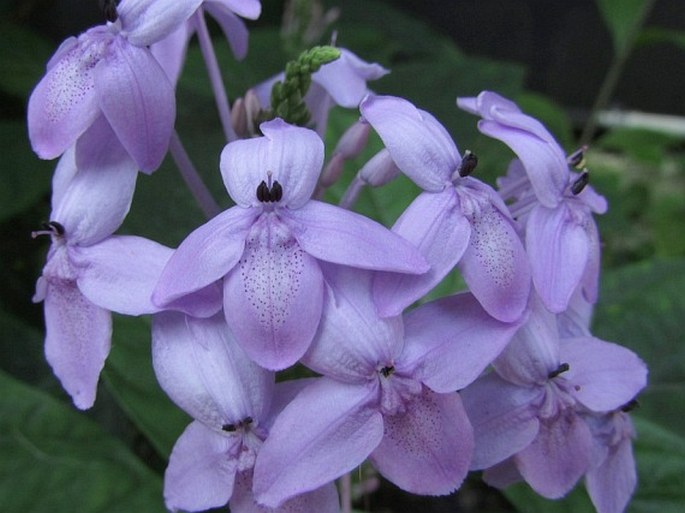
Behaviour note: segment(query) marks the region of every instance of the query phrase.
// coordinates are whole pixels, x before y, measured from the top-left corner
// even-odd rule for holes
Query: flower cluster
[[[457,100],[458,107],[479,116],[478,130],[507,144],[517,155],[495,189],[473,176],[478,158],[468,150],[463,155],[437,118],[400,98],[372,94],[365,83],[388,72],[343,49],[309,53],[305,62],[247,92],[230,113],[225,98],[216,97],[227,138],[218,167],[234,206],[213,216],[173,249],[139,237],[115,235],[130,208],[138,170],[153,173],[167,152],[182,149],[173,131],[175,111],[174,89],[191,35],[197,32],[212,74],[211,46],[203,19],[205,10],[218,20],[238,58],[247,50],[247,30],[238,16],[257,18],[261,7],[256,0],[124,0],[107,4],[107,23],[65,42],[48,64],[48,71],[31,96],[28,122],[33,147],[41,158],[61,157],[53,178],[52,216],[42,232],[53,239],[34,300],[45,302],[47,360],[78,408],[91,408],[111,340],[111,314],[153,315],[152,346],[154,369],[162,389],[194,419],[175,444],[165,476],[164,496],[168,508],[197,511],[230,503],[231,511],[336,512],[340,508],[334,480],[369,460],[381,475],[412,494],[443,495],[458,489],[470,469],[484,469],[484,480],[498,488],[523,479],[542,497],[561,498],[582,478],[599,513],[621,513],[637,481],[631,446],[634,433],[627,411],[646,382],[646,366],[632,351],[591,336],[590,317],[598,290],[600,246],[593,215],[605,212],[607,202],[590,187],[580,152],[567,157],[547,129],[493,91]],[[390,228],[350,210],[361,187],[383,185],[403,173],[423,190]],[[321,200],[324,190],[339,178],[344,162],[360,153],[373,129],[385,147],[360,170],[339,207]],[[340,140],[326,166],[323,141],[329,109],[333,104],[359,109],[361,117]],[[469,288],[465,292],[412,307],[456,268]],[[299,363],[318,377],[280,380],[276,373]],[[279,114],[291,104],[311,120],[306,127],[290,123]],[[267,91],[296,91],[277,108]],[[297,68],[297,88],[288,82]]]

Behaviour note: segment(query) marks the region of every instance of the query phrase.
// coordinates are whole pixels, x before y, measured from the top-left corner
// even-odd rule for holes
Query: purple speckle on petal
[[[474,219],[472,223],[471,245],[475,252],[476,257],[496,285],[505,288],[511,284],[515,274],[515,253],[510,240],[510,233],[507,229],[506,222],[494,207],[482,209],[479,216]]]

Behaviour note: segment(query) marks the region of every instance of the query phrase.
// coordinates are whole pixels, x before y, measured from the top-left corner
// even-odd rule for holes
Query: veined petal
[[[130,315],[139,315],[157,312],[161,309],[151,302],[152,293],[165,266],[172,254],[173,250],[150,240],[132,236],[113,236],[95,245],[86,247],[68,247],[71,260],[77,269],[79,290],[91,301],[99,306],[115,312]],[[221,305],[221,292],[219,288],[207,289],[207,301],[193,305],[189,313],[204,317],[217,313],[216,305]],[[205,299],[200,294],[197,299]]]
[[[415,274],[425,273],[428,269],[428,265],[418,250],[408,241],[374,221],[356,213],[312,199],[298,210],[284,210],[279,213],[283,222],[287,224],[302,249],[315,258],[329,262],[364,269],[381,270]]]
[[[601,243],[598,228],[592,217],[588,215],[585,218],[583,225],[588,241],[588,256],[586,266],[580,284],[583,296],[589,303],[593,304],[597,302],[599,291],[599,282],[601,259]]]
[[[540,428],[537,436],[533,442],[514,457],[520,472],[526,481],[538,494],[550,499],[560,498],[570,491],[579,479],[588,469],[591,460],[592,438],[589,428],[575,413],[568,411],[550,422],[540,422]]]
[[[51,207],[52,212],[56,211],[78,170],[76,166],[75,151],[75,145],[73,145],[65,151],[65,152],[60,158],[53,174],[51,186],[52,186]]]
[[[358,466],[378,446],[383,436],[383,418],[378,409],[379,390],[377,386],[362,386],[341,383],[321,377],[317,382],[304,389],[280,414],[257,457],[254,473],[254,493],[258,502],[269,507],[277,507],[291,497],[316,489]]]
[[[526,226],[526,247],[531,265],[533,282],[538,293],[547,308],[554,313],[560,313],[566,309],[572,295],[582,278],[588,262],[589,254],[589,241],[587,233],[567,205],[562,203],[557,208],[551,209],[541,206],[534,208],[530,214]]]
[[[340,513],[340,508],[338,494],[335,483],[331,482],[321,487],[294,497],[286,501],[275,509],[269,508],[267,513]],[[266,513],[267,509],[257,503],[252,492],[252,477],[250,472],[243,472],[237,475],[234,491],[229,505],[231,513]]]
[[[583,405],[594,411],[609,411],[619,408],[635,397],[647,384],[647,368],[643,361],[633,352],[621,346],[592,337],[565,338],[561,342],[560,358],[569,365],[569,369],[563,376],[572,383],[571,392]]]
[[[488,468],[501,462],[528,446],[537,435],[539,426],[536,403],[544,392],[540,387],[523,387],[509,383],[492,372],[480,378],[460,392],[465,409],[473,427],[475,439],[475,449],[470,468],[476,470]]]
[[[204,10],[213,16],[220,25],[236,59],[241,60],[247,55],[249,33],[245,24],[223,1],[204,1]]]
[[[360,106],[361,113],[377,132],[397,165],[405,174],[424,190],[432,192],[442,191],[461,161],[457,148],[452,139],[443,126],[430,114],[417,108],[405,99],[395,97],[371,95],[364,99]]]
[[[538,299],[532,299],[530,315],[527,320],[517,331],[511,341],[493,364],[498,374],[508,381],[521,386],[527,386],[546,383],[550,372],[557,370],[560,364],[558,327],[556,317],[545,309]]]
[[[282,189],[282,198],[277,204],[287,206],[291,209],[300,208],[309,200],[313,192],[323,165],[324,147],[321,138],[312,130],[287,124],[280,118],[259,125],[264,137],[233,141],[227,145],[221,153],[220,168],[227,191],[237,204],[244,207],[264,205],[257,198],[256,190],[263,180],[267,185],[278,182]]]
[[[137,178],[137,167],[116,139],[106,120],[101,115],[77,142],[75,152],[75,164],[77,171],[62,195],[61,200],[51,215],[52,220],[58,222],[64,227],[65,235],[71,244],[92,245],[106,238],[119,228],[130,208]]]
[[[69,49],[59,49],[59,60],[53,60],[47,73],[32,92],[28,106],[28,121],[29,137],[34,151],[43,159],[52,159],[57,157],[73,145],[79,136],[93,123],[100,111],[96,97],[93,69],[106,50],[106,41],[95,31],[90,31],[76,41],[69,42]]]
[[[302,361],[307,366],[319,373],[343,381],[353,383],[363,383],[376,373],[379,364],[394,362],[400,355],[403,344],[403,329],[401,316],[381,320],[378,316],[371,297],[371,272],[340,266],[326,266],[323,271],[328,286],[321,322],[314,341]]]
[[[150,51],[165,72],[171,84],[175,86],[177,83],[181,73],[186,56],[188,43],[192,33],[191,24],[186,22],[180,25],[180,27],[166,37],[150,46]]]
[[[371,460],[382,475],[404,490],[423,495],[446,495],[458,488],[467,474],[474,446],[473,431],[458,393],[438,394],[424,388],[422,394],[416,397],[408,404],[406,413],[384,417],[384,436],[380,444],[371,454]]]
[[[164,477],[164,497],[166,506],[171,510],[200,511],[225,505],[232,495],[238,463],[237,458],[231,456],[239,450],[240,438],[227,436],[209,428],[196,420],[188,426],[174,445]]]
[[[152,335],[153,366],[159,383],[171,399],[194,418],[219,430],[225,424],[236,424],[250,416],[256,424],[267,417],[274,385],[273,373],[266,371],[253,363],[236,343],[221,314],[208,319],[199,319],[172,312],[165,312],[154,316]]]
[[[375,80],[390,72],[378,64],[365,62],[347,49],[340,48],[341,56],[337,59],[321,67],[317,72],[312,75],[312,81],[322,86],[338,105],[349,108],[356,108],[368,92],[367,80]]]
[[[248,209],[234,207],[221,213],[194,231],[185,239],[174,253],[165,268],[153,295],[153,302],[159,306],[163,307],[186,295],[199,290],[222,278],[237,264],[244,251],[246,237],[256,218],[260,213],[259,209]]]
[[[46,330],[45,351],[46,357],[54,372],[79,409],[88,409],[94,404],[98,380],[111,346],[111,313],[93,304],[81,294],[75,283],[70,281],[49,279],[47,287],[45,301],[45,316]]]
[[[436,392],[445,393],[462,389],[474,381],[483,371],[501,352],[519,327],[520,323],[503,323],[496,320],[489,315],[471,294],[465,293],[435,301],[421,306],[405,315],[405,347],[397,368],[413,368],[414,377]]]
[[[122,0],[117,7],[118,13],[122,28],[121,32],[132,45],[143,47],[150,45],[162,39],[175,30],[191,16],[202,3],[202,0],[176,0],[172,2],[161,2],[153,0]]]
[[[265,213],[254,225],[247,238],[243,255],[233,271],[228,274],[224,282],[224,311],[229,325],[235,334],[237,341],[254,361],[268,369],[279,370],[291,366],[304,354],[311,342],[320,320],[323,303],[323,278],[317,261],[304,251],[300,247],[287,228],[274,214]]]
[[[165,72],[149,50],[128,44],[123,38],[116,38],[112,43],[110,52],[95,68],[95,81],[98,103],[121,143],[142,171],[151,172],[158,168],[166,154],[175,119],[175,98],[173,88]],[[172,4],[182,4],[187,2],[179,1]]]
[[[454,267],[458,263],[467,247],[471,231],[470,225],[459,209],[454,188],[450,187],[439,193],[422,193],[414,200],[398,219],[392,229],[396,233],[414,245],[430,264],[430,268],[427,273],[418,276],[393,273],[378,273],[375,278],[373,287],[374,297],[379,313],[383,316],[399,315],[403,310],[435,287]]]

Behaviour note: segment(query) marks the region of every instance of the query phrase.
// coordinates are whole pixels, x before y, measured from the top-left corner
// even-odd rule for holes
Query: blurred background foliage
[[[611,210],[599,219],[604,251],[601,297],[593,323],[596,335],[635,349],[650,366],[650,384],[640,399],[642,407],[636,413],[639,487],[628,510],[633,513],[685,511],[685,428],[681,418],[685,410],[685,167],[685,14],[681,0],[516,1],[482,0],[347,0],[343,2],[299,0],[290,3],[285,17],[282,1],[263,0],[263,16],[250,24],[250,51],[244,62],[235,62],[214,24],[215,44],[231,99],[241,96],[249,87],[281,70],[287,60],[309,45],[330,41],[335,30],[337,44],[393,71],[370,86],[377,92],[402,96],[436,115],[452,134],[460,149],[472,149],[479,157],[478,176],[492,184],[513,156],[504,145],[479,135],[475,118],[456,109],[455,98],[490,89],[515,99],[525,111],[541,119],[570,153],[581,141],[590,143],[588,160],[593,186],[608,198]],[[0,138],[2,177],[0,184],[1,290],[0,309],[0,510],[6,512],[164,512],[160,481],[171,446],[189,420],[158,389],[149,363],[149,319],[116,317],[112,354],[107,362],[95,407],[87,412],[75,411],[44,361],[42,307],[31,303],[32,290],[44,262],[48,240],[31,240],[29,233],[49,218],[50,179],[55,163],[38,160],[30,150],[25,127],[26,102],[48,59],[62,39],[103,21],[96,0],[1,0],[0,5]],[[475,474],[455,495],[430,499],[408,495],[383,482],[375,492],[359,495],[358,509],[380,512],[588,512],[593,510],[581,485],[566,499],[547,502],[520,485],[501,493],[486,487]],[[199,170],[223,208],[231,205],[218,174],[218,156],[224,142],[199,50],[193,41],[179,86],[177,128]],[[141,235],[174,247],[204,220],[169,158],[153,176],[140,176],[132,210],[120,232]],[[389,226],[417,194],[417,188],[402,176],[382,190],[364,190],[356,209]],[[348,164],[340,183],[328,190],[328,200],[337,201],[358,168],[381,147],[374,136],[364,154]],[[359,113],[336,108],[330,118],[328,150]],[[462,286],[459,277],[451,274],[431,297],[454,292]],[[371,480],[365,467],[354,480],[360,487]]]

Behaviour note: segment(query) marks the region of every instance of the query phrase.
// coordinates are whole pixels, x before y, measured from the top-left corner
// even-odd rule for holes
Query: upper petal
[[[235,207],[221,213],[194,231],[185,239],[174,253],[165,268],[153,295],[153,302],[160,306],[168,305],[177,299],[201,289],[225,276],[238,262],[244,251],[246,237],[255,219],[260,213],[258,209],[247,209]]]
[[[269,507],[276,507],[293,496],[318,488],[358,466],[379,444],[383,436],[383,419],[378,409],[378,388],[340,383],[326,378],[321,379],[304,389],[283,411],[276,421],[257,457],[254,473],[254,485],[253,490],[258,502]]]
[[[446,183],[457,168],[461,160],[455,144],[443,126],[430,114],[417,108],[406,100],[397,97],[372,95],[364,99],[360,106],[361,113],[377,132],[399,168],[418,185],[426,191],[437,192],[443,190]]]
[[[121,38],[116,38],[112,43],[112,50],[98,65],[95,70],[95,81],[98,103],[121,143],[142,171],[151,172],[158,168],[166,154],[175,119],[175,98],[173,88],[165,72],[149,50],[131,45]]]
[[[294,210],[302,206],[311,198],[323,165],[324,151],[323,143],[315,131],[287,124],[279,118],[260,124],[263,137],[235,141],[227,145],[221,153],[220,169],[226,189],[236,203],[241,206],[262,206],[255,193],[262,180],[268,185],[278,182],[282,189],[282,198],[278,203]]]
[[[589,252],[589,238],[582,224],[577,221],[575,213],[563,203],[553,210],[540,205],[531,212],[526,225],[526,248],[530,259],[533,282],[540,297],[550,311],[558,313],[566,309],[572,295],[582,278],[588,262]]]
[[[398,219],[391,230],[415,245],[430,265],[429,272],[418,276],[393,273],[378,273],[374,281],[374,297],[379,313],[383,316],[399,315],[402,311],[431,290],[450,272],[461,258],[467,246],[470,235],[470,225],[459,209],[454,188],[450,187],[439,193],[422,193],[411,203]]]
[[[171,84],[175,86],[181,73],[186,56],[187,47],[192,31],[190,23],[183,23],[180,27],[166,37],[150,46],[150,51],[165,72]]]
[[[221,27],[234,55],[236,59],[241,60],[246,56],[248,49],[248,40],[249,34],[245,24],[224,2],[214,1],[206,1],[204,4],[204,9],[215,18]]]
[[[261,368],[252,362],[237,344],[223,318],[220,314],[208,319],[199,319],[172,312],[163,312],[153,318],[152,340],[153,364],[158,381],[172,400],[193,417],[209,426],[220,430],[225,423],[234,424],[250,417],[257,423],[268,415],[274,383],[273,374]]]
[[[503,323],[491,318],[471,294],[464,293],[434,301],[418,308],[405,315],[405,348],[401,358],[401,368],[414,367],[414,376],[434,391],[444,393],[462,389],[475,380],[504,348],[520,325],[516,323]]]
[[[51,220],[58,222],[64,227],[65,235],[71,244],[91,245],[106,238],[119,228],[130,208],[135,188],[137,176],[137,167],[116,139],[106,120],[101,115],[76,143],[74,164],[77,170],[62,194],[59,202],[51,215]],[[64,158],[70,158],[67,153]]]
[[[446,495],[460,486],[468,471],[474,445],[472,428],[458,394],[438,394],[424,388],[422,394],[416,397],[408,404],[406,413],[384,417],[384,436],[380,444],[371,455],[372,462],[382,475],[404,490],[412,493],[428,495]]]
[[[224,310],[227,320],[240,344],[250,357],[264,367],[275,370],[283,369],[292,365],[303,355],[309,346],[320,321],[323,302],[323,280],[319,266],[315,259],[301,249],[288,230],[273,214],[264,214],[255,224],[249,234],[242,257],[235,268],[225,279],[224,298]]]
[[[98,379],[111,345],[111,313],[91,303],[78,289],[75,283],[64,280],[49,279],[45,299],[45,316],[46,330],[45,351],[46,357],[54,372],[79,409],[89,409],[93,404],[96,396]]]
[[[341,266],[325,266],[325,278],[328,285],[321,322],[314,341],[303,359],[303,363],[317,372],[342,381],[359,383],[367,381],[377,370],[379,364],[393,362],[400,354],[403,343],[403,333],[402,320],[399,316],[382,320],[377,315],[371,296],[371,273]]]
[[[238,460],[229,456],[239,450],[240,438],[225,436],[196,421],[188,426],[174,445],[164,477],[164,498],[166,506],[171,510],[201,511],[225,505],[232,495],[237,468]]]
[[[175,0],[171,2],[162,2],[154,0],[122,0],[116,8],[121,22],[122,33],[131,44],[141,47],[145,47],[162,39],[174,31],[192,15],[202,3],[203,0]]]

